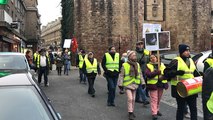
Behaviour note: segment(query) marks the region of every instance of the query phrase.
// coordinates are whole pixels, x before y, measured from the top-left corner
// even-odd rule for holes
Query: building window
[[[147,0],[144,0],[144,20],[147,20]]]

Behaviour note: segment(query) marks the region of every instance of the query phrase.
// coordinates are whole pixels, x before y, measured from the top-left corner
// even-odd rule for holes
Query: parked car
[[[32,78],[32,75],[29,73],[18,73],[10,74],[10,71],[0,71],[0,107],[1,105],[0,114],[0,120],[60,120],[61,118],[59,114],[55,111],[50,102],[42,91],[37,85]],[[6,68],[9,70],[11,69]]]
[[[212,50],[207,50],[209,51],[205,51],[201,52],[195,56],[193,58],[194,62],[195,60],[195,64],[196,66],[198,71],[202,73],[203,73],[204,67],[204,60],[206,60],[212,52]]]
[[[26,58],[24,54],[20,53],[8,52],[0,52],[0,70],[10,70],[16,72],[25,72],[29,71],[29,66]]]
[[[168,66],[171,61],[176,57],[179,56],[179,52],[177,51],[162,51],[161,53],[160,51],[161,62],[165,64],[165,66]],[[192,58],[198,53],[192,52],[190,52],[191,59]]]

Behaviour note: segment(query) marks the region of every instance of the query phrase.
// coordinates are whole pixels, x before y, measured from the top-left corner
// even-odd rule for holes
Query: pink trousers
[[[159,88],[156,90],[149,90],[150,97],[151,103],[151,109],[152,115],[156,115],[159,110],[159,105],[163,92],[163,88]]]
[[[128,112],[133,112],[134,110],[135,98],[136,94],[136,90],[134,90],[126,89],[127,101]]]

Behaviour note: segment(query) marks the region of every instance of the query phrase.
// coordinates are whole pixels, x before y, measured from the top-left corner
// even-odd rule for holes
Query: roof
[[[25,55],[23,53],[13,52],[0,52],[0,55]]]
[[[0,72],[1,73],[0,80],[0,86],[16,85],[32,85],[31,80],[30,81],[29,77],[27,73],[18,74],[14,74],[2,73]],[[2,75],[6,74],[5,75],[5,76]]]

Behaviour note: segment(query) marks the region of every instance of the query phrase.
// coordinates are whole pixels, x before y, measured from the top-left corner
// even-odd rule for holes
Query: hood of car
[[[32,85],[32,83],[30,82],[28,73],[10,74],[12,73],[6,72],[0,72],[0,86],[13,85]]]

